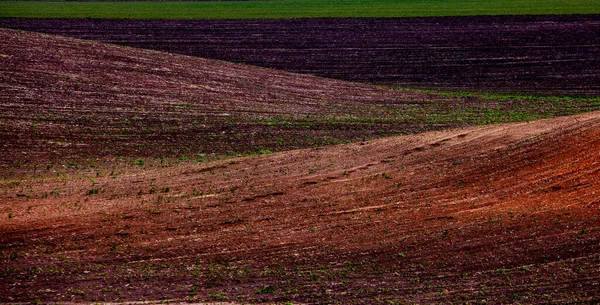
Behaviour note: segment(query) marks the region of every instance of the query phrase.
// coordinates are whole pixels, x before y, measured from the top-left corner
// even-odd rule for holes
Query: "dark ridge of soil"
[[[17,174],[38,174],[96,165],[106,161],[112,165],[115,160],[139,166],[155,164],[164,165],[165,159],[174,158],[203,161],[219,155],[234,155],[270,152],[358,141],[396,134],[408,134],[476,124],[504,122],[508,120],[528,120],[600,109],[599,102],[583,99],[540,101],[483,99],[471,96],[452,96],[386,88],[173,54],[29,32],[4,29],[0,31],[0,87],[0,177],[13,177]]]
[[[228,160],[199,165],[184,164],[154,169],[98,169],[96,173],[81,171],[67,175],[0,180],[0,302],[84,302],[149,300],[206,301],[234,301],[238,303],[382,304],[449,304],[466,303],[509,304],[595,304],[600,294],[600,112],[527,123],[475,127],[327,147]]]
[[[185,56],[12,30],[0,30],[1,43],[0,48],[0,83],[3,89],[0,95],[0,165],[16,168],[33,164],[41,167],[54,161],[69,160],[76,162],[81,158],[126,157],[159,157],[219,153],[242,153],[263,150],[281,150],[342,142],[377,136],[397,130],[415,132],[441,128],[395,120],[398,109],[427,101],[442,103],[448,99],[421,93],[399,91],[352,83]]]
[[[196,20],[120,20],[0,19],[0,26],[69,36],[176,53],[243,63],[346,80],[382,84],[391,84],[410,87],[464,90],[600,96],[600,15],[569,16],[518,16],[370,19],[225,20],[212,21]]]

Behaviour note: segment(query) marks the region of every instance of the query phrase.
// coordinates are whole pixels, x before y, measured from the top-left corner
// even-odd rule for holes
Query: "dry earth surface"
[[[217,161],[200,165],[183,164],[151,169],[98,170],[61,176],[49,176],[15,180],[2,180],[0,238],[2,260],[0,301],[98,301],[174,299],[196,301],[280,302],[366,304],[379,300],[400,303],[468,302],[509,303],[597,302],[600,294],[600,113],[596,113],[541,121],[443,131],[320,148]]]
[[[4,43],[0,45],[0,82],[2,89],[0,96],[0,165],[9,170],[25,166],[42,168],[53,163],[68,160],[76,165],[84,158],[90,159],[117,156],[132,157],[195,156],[200,153],[244,153],[267,149],[276,150],[331,144],[394,133],[409,133],[452,126],[455,122],[436,121],[431,124],[425,124],[406,115],[411,109],[414,116],[424,116],[424,105],[443,106],[463,102],[454,98],[436,97],[428,94],[388,89],[185,56],[26,32],[2,29],[0,38]]]
[[[485,98],[474,96],[458,96],[392,89],[321,78],[186,56],[27,32],[3,29],[0,33],[0,124],[0,176],[4,177],[30,173],[39,174],[111,163],[115,166],[146,166],[162,165],[170,159],[198,162],[224,155],[256,154],[364,140],[388,135],[405,134],[462,126],[534,119],[600,109],[600,99],[553,99]]]
[[[428,88],[449,88],[457,90],[482,90],[537,93],[600,95],[600,15],[568,15],[564,16],[517,16],[418,18],[349,18],[270,20],[119,20],[69,19],[0,19],[0,27],[17,28],[184,54],[236,62],[354,81]]]
[[[1,30],[2,90],[0,129],[3,168],[0,177],[0,302],[96,302],[139,301],[360,304],[447,303],[597,303],[600,290],[600,112],[540,121],[464,128],[263,155],[203,162],[163,162],[130,164],[109,158],[152,156],[172,149],[201,152],[203,145],[239,145],[250,139],[260,140],[271,130],[285,132],[280,118],[296,113],[319,117],[313,122],[353,122],[345,128],[355,135],[356,121],[347,116],[385,117],[405,108],[449,101],[441,96],[387,89],[177,55],[17,31]],[[205,133],[227,134],[228,123],[255,131],[236,143],[225,137],[202,138]],[[50,161],[87,158],[99,161],[95,166],[37,167]],[[338,132],[335,124],[327,131]],[[465,99],[474,105],[482,101]]]

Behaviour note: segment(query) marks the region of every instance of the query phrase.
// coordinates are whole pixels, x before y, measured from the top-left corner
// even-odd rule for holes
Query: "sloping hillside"
[[[3,87],[0,106],[2,110],[2,163],[28,158],[43,161],[69,158],[80,159],[83,154],[94,157],[109,156],[160,156],[208,153],[243,152],[306,146],[373,136],[381,129],[385,133],[404,125],[394,121],[399,105],[420,103],[429,98],[426,94],[408,93],[362,85],[184,56],[18,31],[1,30],[1,83]],[[424,130],[423,126],[409,126],[406,131]],[[21,157],[21,151],[27,151],[28,157]],[[368,131],[363,131],[363,125],[369,125]]]
[[[467,125],[532,119],[599,109],[600,103],[574,99],[531,100],[483,98],[472,96],[449,96],[391,89],[282,72],[242,65],[27,32],[1,29],[0,37],[0,137],[0,176],[6,177],[24,173],[46,174],[67,168],[76,169],[114,162],[147,166],[164,163],[168,158],[203,161],[212,155],[262,153],[357,141],[389,135],[413,133]]]
[[[1,301],[98,301],[179,299],[209,301],[371,304],[377,300],[391,304],[471,302],[544,304],[554,302],[595,303],[600,292],[600,112],[541,121],[459,129],[328,147],[217,161],[200,165],[184,164],[152,169],[121,169],[10,181],[4,179],[0,196]]]

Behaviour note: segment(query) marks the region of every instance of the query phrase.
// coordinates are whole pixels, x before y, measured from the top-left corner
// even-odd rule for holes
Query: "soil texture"
[[[478,302],[543,304],[554,302],[597,303],[600,277],[600,112],[535,122],[469,128],[382,139],[373,141],[226,160],[199,165],[184,164],[152,169],[110,169],[18,180],[3,180],[0,196],[0,251],[2,259],[0,301],[61,301],[170,300],[213,301],[372,304],[374,300],[395,302],[438,303]]]
[[[169,52],[250,64],[302,73],[354,81],[424,88],[440,88],[458,90],[580,95],[600,95],[600,15],[570,15],[566,16],[502,16],[423,18],[351,18],[272,20],[107,20],[75,19],[0,19],[0,26],[37,31]]]

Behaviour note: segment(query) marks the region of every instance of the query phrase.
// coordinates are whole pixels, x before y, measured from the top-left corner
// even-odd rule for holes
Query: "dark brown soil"
[[[408,133],[441,128],[444,124],[429,126],[397,118],[399,110],[425,103],[443,104],[451,99],[420,93],[399,91],[352,83],[165,53],[9,30],[1,30],[0,84],[3,88],[0,98],[0,164],[8,170],[33,165],[42,168],[54,162],[68,161],[77,164],[86,156],[88,164],[97,158],[114,157],[195,157],[199,154],[226,153],[233,155],[264,150],[279,150],[345,142],[399,132]]]
[[[389,89],[191,57],[18,31],[1,30],[0,84],[3,88],[0,98],[0,176],[13,176],[19,173],[48,173],[64,167],[75,169],[105,162],[144,166],[155,164],[164,165],[165,159],[174,158],[196,161],[208,160],[212,154],[232,156],[342,143],[396,134],[406,134],[459,126],[559,115],[599,108],[600,104],[568,100],[534,105],[518,100],[484,100],[473,97],[447,97],[439,95]],[[490,113],[500,115],[500,121],[490,117]]]
[[[577,16],[513,16],[377,19],[226,20],[211,21],[191,20],[130,20],[0,19],[0,26],[57,34],[202,57],[218,59],[346,80],[426,88],[446,88],[456,90],[478,90],[600,96],[600,16],[596,15]]]
[[[114,166],[133,165],[143,167],[165,164],[170,159],[196,162],[209,159],[213,156],[252,154],[358,141],[389,135],[414,133],[453,127],[550,117],[600,109],[599,100],[579,99],[524,100],[520,99],[485,99],[473,96],[454,96],[384,88],[191,57],[18,31],[0,30],[0,62],[0,158],[0,177],[13,177],[19,174],[44,174],[81,169],[107,162]]]

